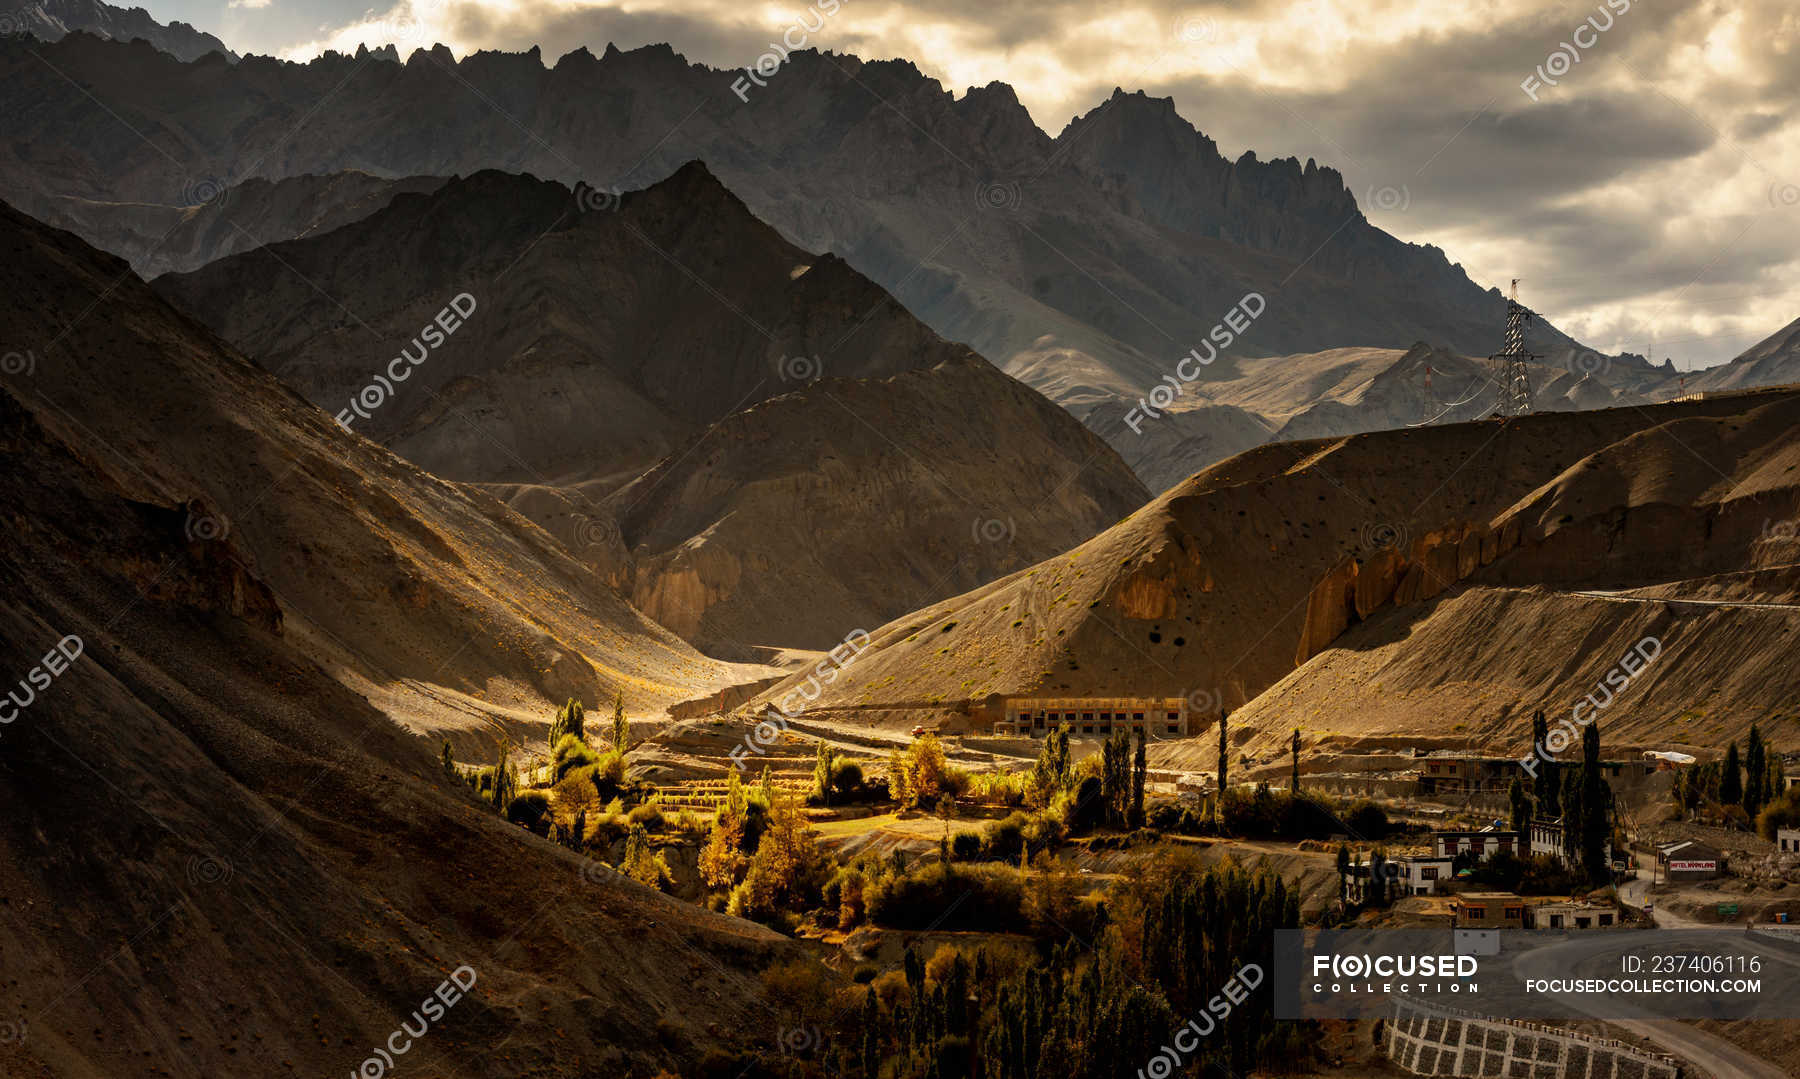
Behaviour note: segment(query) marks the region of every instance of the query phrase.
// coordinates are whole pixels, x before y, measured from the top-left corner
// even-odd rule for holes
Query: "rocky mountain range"
[[[635,711],[759,672],[709,661],[618,599],[546,534],[485,494],[435,478],[350,432],[154,295],[117,259],[0,206],[0,430],[2,529],[0,663],[14,681],[1,735],[0,854],[9,868],[0,938],[8,975],[0,1065],[8,1074],[221,1075],[244,1069],[352,1074],[395,1029],[397,1001],[418,1002],[455,973],[452,1017],[405,1062],[469,1076],[654,1071],[718,1048],[775,1038],[784,1018],[755,971],[798,954],[775,933],[658,895],[508,824],[437,764],[442,739],[478,760],[501,734],[539,733],[555,699],[623,692]],[[662,1014],[654,1029],[626,1015]]]
[[[491,171],[451,181],[431,194],[399,194],[387,208],[339,230],[229,256],[193,273],[162,276],[154,287],[356,429],[446,479],[481,482],[566,540],[651,617],[720,654],[745,655],[751,646],[828,648],[847,634],[1050,556],[1115,523],[1149,495],[1115,453],[1068,414],[964,347],[945,342],[838,257],[800,251],[753,215],[697,162],[643,191],[618,195]]]
[[[0,16],[0,37],[29,36],[43,42],[55,42],[76,31],[120,42],[143,41],[181,61],[193,61],[214,52],[233,62],[239,57],[216,37],[181,21],[159,23],[142,7],[123,8],[98,0],[38,0],[17,5]]]
[[[1309,162],[1226,159],[1165,100],[1120,91],[1052,136],[1036,127],[1009,88],[999,82],[956,97],[905,61],[871,62],[813,50],[794,53],[778,78],[740,99],[730,73],[688,63],[665,46],[572,53],[547,66],[539,53],[480,53],[458,60],[442,47],[401,59],[386,49],[295,64],[255,57],[231,67],[185,64],[154,49],[73,36],[55,44],[0,47],[0,100],[28,118],[21,138],[0,149],[0,191],[48,219],[78,201],[185,206],[244,182],[356,171],[391,177],[518,171],[604,193],[642,187],[699,158],[757,215],[802,249],[834,253],[887,290],[942,337],[963,343],[1102,430],[1114,430],[1115,403],[1135,401],[1208,341],[1232,307],[1254,292],[1265,310],[1198,374],[1197,387],[1241,377],[1243,362],[1352,345],[1402,350],[1421,340],[1462,356],[1484,356],[1498,348],[1505,303],[1496,290],[1478,286],[1436,249],[1403,243],[1367,222],[1337,171]],[[1530,341],[1551,369],[1593,375],[1586,397],[1603,404],[1622,394],[1649,396],[1673,374],[1630,355],[1600,358],[1540,321]],[[1177,441],[1186,475],[1213,461],[1205,447],[1238,445],[1250,432],[1239,423],[1213,435],[1193,429]],[[1113,445],[1147,477],[1167,474],[1155,461],[1170,450],[1116,437]],[[317,227],[317,215],[298,213],[285,229],[265,214],[249,231],[269,242]],[[25,53],[40,48],[108,108],[98,107]],[[75,214],[68,222],[102,244],[122,227]],[[53,158],[33,148],[50,145],[44,123],[56,123]]]

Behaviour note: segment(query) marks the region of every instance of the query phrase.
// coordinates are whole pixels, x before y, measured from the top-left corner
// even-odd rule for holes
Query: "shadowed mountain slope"
[[[1326,649],[1350,626],[1390,604],[1424,604],[1482,565],[1515,566],[1515,586],[1546,573],[1532,555],[1541,521],[1527,526],[1516,507],[1597,459],[1618,463],[1570,495],[1586,517],[1631,516],[1641,504],[1646,522],[1659,520],[1661,499],[1671,499],[1667,550],[1704,539],[1707,491],[1720,480],[1690,459],[1676,438],[1682,422],[1724,429],[1794,395],[1770,392],[1689,403],[1532,416],[1259,447],[1206,470],[1083,545],[1019,574],[899,619],[874,633],[875,646],[827,690],[821,702],[842,717],[901,723],[919,709],[963,711],[978,728],[993,718],[1003,695],[1192,696],[1201,712],[1238,708]],[[1609,587],[1601,570],[1573,562],[1587,587]],[[1667,561],[1639,567],[1640,581],[1671,570]],[[1781,444],[1777,427],[1758,419],[1772,452]],[[1728,549],[1718,572],[1751,566]],[[1265,725],[1281,713],[1257,713]]]
[[[228,258],[192,274],[163,277],[155,286],[329,410],[349,409],[372,383],[371,406],[341,413],[352,425],[439,475],[483,482],[566,539],[649,614],[694,642],[728,655],[761,645],[822,648],[913,608],[1020,568],[1093,535],[1149,498],[1113,451],[1065,412],[961,346],[945,342],[840,259],[794,249],[695,162],[646,191],[612,195],[487,171],[425,196],[401,195],[385,210],[341,230]],[[420,331],[457,295],[467,318],[430,349]]]
[[[0,735],[0,856],[9,870],[0,936],[0,1004],[12,1033],[0,1053],[7,1074],[215,1076],[240,1072],[353,1073],[454,970],[468,991],[413,1047],[406,1065],[470,1076],[644,1072],[687,1067],[708,1048],[771,1040],[785,1019],[750,972],[793,953],[772,933],[646,892],[500,820],[438,769],[434,746],[394,723],[527,690],[597,696],[617,685],[636,701],[679,675],[688,694],[724,673],[606,593],[539,531],[490,500],[432,478],[351,435],[158,300],[116,260],[0,206],[0,340],[34,344],[0,374],[0,529],[0,665],[17,680]]]

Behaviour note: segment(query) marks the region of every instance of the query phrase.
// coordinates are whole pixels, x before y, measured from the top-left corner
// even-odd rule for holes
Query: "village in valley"
[[[937,966],[992,949],[1034,949],[1054,940],[1089,941],[1185,880],[1280,889],[1290,927],[1449,929],[1466,935],[1547,929],[1600,933],[1733,925],[1800,948],[1800,777],[1753,724],[1747,745],[1706,760],[1678,749],[1604,746],[1600,723],[1571,725],[1557,738],[1543,711],[1532,716],[1535,747],[1515,756],[1447,746],[1376,745],[1306,746],[1295,728],[1283,754],[1241,752],[1228,714],[1199,715],[1186,698],[1016,698],[976,716],[965,710],[899,732],[765,704],[686,714],[635,739],[621,699],[609,724],[595,724],[573,700],[558,713],[548,745],[488,768],[444,764],[516,823],[582,853],[604,868],[701,905],[763,922],[812,945],[828,965],[877,990],[915,955]],[[1328,1023],[1323,1058],[1295,1048],[1286,1034],[1240,1049],[1245,1063],[1299,1072],[1322,1064],[1418,1072],[1419,1055],[1455,1052],[1402,1033],[1424,1005],[1403,1003],[1388,1026]],[[1532,1034],[1615,1055],[1658,1076],[1677,1059],[1655,1042],[1592,1022]],[[1527,1037],[1498,1017],[1499,1038]],[[1179,767],[1205,755],[1210,768]]]

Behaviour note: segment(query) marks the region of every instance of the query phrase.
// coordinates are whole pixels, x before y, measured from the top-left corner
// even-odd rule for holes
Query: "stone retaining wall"
[[[1681,1069],[1673,1058],[1648,1053],[1616,1041],[1514,1021],[1486,1019],[1450,1010],[1398,1001],[1394,1018],[1385,1025],[1384,1038],[1388,1055],[1399,1066],[1415,1075],[1507,1079],[1680,1079]]]

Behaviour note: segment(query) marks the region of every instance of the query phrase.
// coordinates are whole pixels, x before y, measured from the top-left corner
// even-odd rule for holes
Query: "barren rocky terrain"
[[[329,410],[349,407],[397,353],[410,357],[377,408],[347,412],[351,425],[445,478],[479,481],[557,534],[655,620],[720,655],[745,656],[757,646],[828,648],[848,634],[1047,557],[1114,523],[1149,497],[1122,460],[1071,416],[961,346],[943,341],[840,259],[792,248],[696,163],[645,191],[602,196],[524,177],[485,172],[429,195],[401,196],[387,209],[338,231],[225,259],[195,273],[162,277],[155,286]],[[459,294],[470,311],[437,347],[425,349],[419,328]]]
[[[0,1047],[7,1074],[216,1076],[233,1072],[339,1074],[354,1070],[452,972],[469,966],[474,982],[406,1065],[473,1076],[652,1070],[715,1045],[775,1040],[784,1018],[752,972],[792,952],[774,933],[662,898],[508,825],[438,769],[436,734],[486,752],[496,733],[540,730],[547,697],[622,691],[640,708],[748,673],[702,657],[598,584],[546,534],[489,497],[429,476],[339,426],[151,293],[121,261],[0,207],[0,339],[32,357],[0,375],[0,481],[5,501],[0,656],[20,706],[3,730],[0,853],[8,870],[0,929],[0,1010],[11,1034]],[[31,671],[52,672],[48,686],[27,695]]]
[[[1760,708],[1780,708],[1794,688],[1784,665],[1794,625],[1791,599],[1792,532],[1779,526],[1796,515],[1790,392],[1768,392],[1685,403],[1523,417],[1260,447],[1208,469],[1069,553],[881,627],[867,652],[822,697],[836,719],[901,725],[935,713],[983,728],[1004,694],[1189,696],[1203,715],[1233,709],[1242,738],[1286,736],[1294,727],[1341,735],[1385,733],[1514,747],[1533,707],[1568,708],[1645,632],[1667,626],[1673,606],[1653,593],[1597,597],[1567,593],[1659,587],[1694,597],[1756,601],[1695,607],[1691,655],[1659,665],[1618,725],[1622,734],[1676,736],[1669,723],[1694,709],[1693,741],[1714,743],[1739,736]],[[1728,714],[1711,716],[1700,702],[1717,693],[1735,702]],[[798,681],[767,691],[776,700]]]

